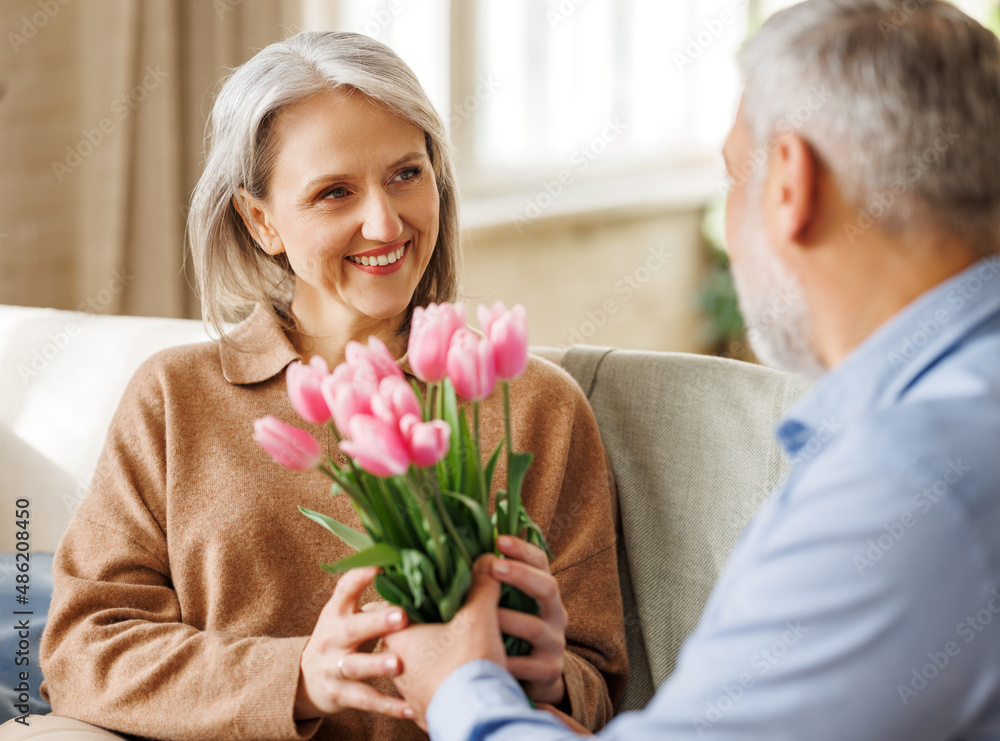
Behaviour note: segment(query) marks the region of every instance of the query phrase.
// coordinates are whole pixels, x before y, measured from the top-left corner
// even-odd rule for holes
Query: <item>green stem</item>
[[[483,506],[488,507],[490,493],[487,489],[484,470],[482,461],[481,448],[480,425],[480,404],[476,400],[473,404],[474,430],[474,451],[476,468],[478,475]]]
[[[520,501],[519,493],[511,490],[515,487],[510,486],[510,473],[512,469],[513,448],[511,424],[509,383],[505,381],[502,383],[504,407],[505,437],[507,451],[508,501],[507,511],[508,517],[508,534],[516,536],[519,519]]]
[[[462,556],[471,568],[473,560],[454,524],[447,509],[438,485],[436,479],[427,472],[422,472],[427,482],[427,486],[432,490],[434,498],[446,530],[453,539]]]
[[[399,537],[400,542],[397,544],[402,546],[404,540],[407,541],[406,546],[413,547],[416,545],[410,537],[410,533],[403,521],[400,515],[397,503],[390,493],[386,480],[382,478],[377,478],[378,486],[383,497],[383,501],[386,509]]]
[[[413,467],[406,476],[415,490],[417,503],[428,524],[430,530],[434,555],[438,562],[439,571],[443,579],[450,578],[450,571],[441,543],[443,536],[440,523],[437,517],[422,494],[420,482],[412,475]]]
[[[347,480],[346,476],[325,465],[319,465],[319,470],[345,491],[358,509],[362,511],[372,523],[378,521],[363,491]]]

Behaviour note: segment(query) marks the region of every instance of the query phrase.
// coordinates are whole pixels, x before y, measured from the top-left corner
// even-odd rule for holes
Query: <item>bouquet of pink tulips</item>
[[[382,567],[374,586],[385,599],[405,609],[413,622],[448,622],[462,605],[470,584],[473,561],[483,553],[496,553],[496,536],[513,534],[548,550],[542,533],[523,509],[520,492],[533,455],[512,450],[508,381],[522,375],[527,363],[527,321],[522,305],[509,311],[499,302],[490,309],[480,306],[478,314],[484,337],[468,329],[463,305],[441,304],[414,308],[407,355],[414,374],[426,384],[426,394],[407,380],[384,344],[372,336],[367,347],[353,341],[346,345],[346,360],[332,372],[318,355],[307,364],[293,362],[286,374],[290,402],[305,421],[328,426],[349,461],[343,470],[324,457],[319,442],[307,432],[269,416],[255,421],[255,439],[276,461],[291,469],[302,471],[316,467],[333,481],[331,493],[349,495],[367,533],[359,532],[323,514],[300,507],[303,514],[326,528],[358,553],[321,567],[334,573],[365,566]],[[499,379],[502,383],[506,436],[484,460],[480,445],[479,402],[492,393]],[[500,605],[524,612],[538,613],[537,603],[518,590],[505,585]],[[489,506],[496,464],[505,449],[507,462],[507,486],[497,490],[494,514],[490,515]],[[509,655],[525,655],[531,647],[521,639],[506,637]],[[471,403],[472,425],[458,404],[459,397]]]

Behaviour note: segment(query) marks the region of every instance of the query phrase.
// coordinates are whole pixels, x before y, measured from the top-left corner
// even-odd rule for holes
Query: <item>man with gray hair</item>
[[[645,711],[616,718],[600,735],[615,739],[903,739],[915,741],[1000,738],[1000,40],[953,6],[939,0],[807,0],[772,17],[742,54],[745,94],[723,154],[733,182],[728,205],[727,233],[740,302],[757,355],[770,364],[821,379],[777,428],[777,437],[793,463],[791,473],[747,527],[669,678]],[[444,626],[415,626],[387,639],[414,681],[399,681],[401,692],[436,739],[564,739],[572,735],[553,715],[532,710],[519,686],[506,671],[496,612],[499,584],[527,565],[485,557],[477,563],[474,585],[457,631]],[[427,642],[452,648],[430,661],[420,659]]]

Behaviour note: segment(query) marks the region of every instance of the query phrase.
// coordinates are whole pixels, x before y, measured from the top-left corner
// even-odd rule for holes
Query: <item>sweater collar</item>
[[[299,354],[277,322],[261,305],[257,305],[249,317],[236,326],[230,335],[232,342],[220,341],[220,353],[222,373],[227,381],[236,385],[246,385],[264,382],[281,372],[294,360],[301,359]]]
[[[248,385],[267,381],[283,371],[291,362],[302,358],[278,323],[262,306],[257,305],[249,317],[235,327],[231,335],[232,342],[220,342],[220,353],[222,373],[228,382],[235,385]],[[398,361],[398,365],[409,378],[413,376],[406,353]]]

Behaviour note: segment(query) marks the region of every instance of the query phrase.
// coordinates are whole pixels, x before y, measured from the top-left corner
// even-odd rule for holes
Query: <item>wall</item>
[[[696,210],[669,211],[663,210],[576,216],[540,221],[523,226],[520,234],[512,224],[472,230],[465,234],[465,297],[470,304],[503,300],[508,306],[522,302],[528,310],[531,343],[538,345],[563,346],[580,343],[638,349],[695,352],[704,349],[698,337],[700,321],[695,298],[703,261],[703,244],[700,230],[702,213]]]

